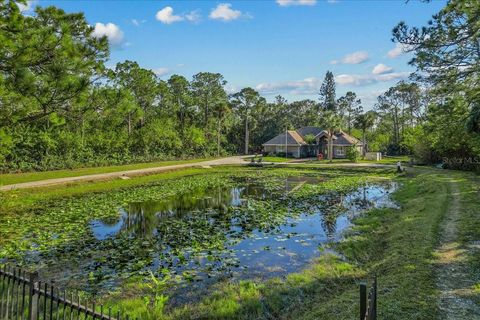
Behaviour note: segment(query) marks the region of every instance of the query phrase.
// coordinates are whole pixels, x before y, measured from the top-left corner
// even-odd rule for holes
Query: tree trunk
[[[219,157],[220,153],[220,139],[221,131],[220,133],[221,129],[221,119],[219,114],[218,120],[217,135],[217,157]]]
[[[128,136],[130,136],[131,132],[131,115],[129,112],[128,117],[128,121],[127,119],[128,125]]]
[[[365,158],[366,152],[366,130],[364,130],[366,129],[362,130],[362,137],[363,141],[362,154],[363,158]]]
[[[333,133],[330,129],[329,131],[328,144],[328,157],[330,162],[333,162]]]
[[[248,116],[246,116],[245,119],[245,142],[244,151],[245,155],[248,155],[249,138],[248,123]]]

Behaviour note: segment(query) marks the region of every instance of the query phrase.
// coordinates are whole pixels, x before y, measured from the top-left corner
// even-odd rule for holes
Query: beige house
[[[264,153],[275,155],[284,155],[286,154],[295,158],[314,157],[321,153],[326,159],[328,156],[328,132],[318,127],[303,127],[296,130],[289,130],[276,136],[263,144]],[[346,158],[348,148],[353,147],[357,148],[360,153],[364,152],[362,142],[342,131],[338,131],[332,136],[333,144],[333,158]]]

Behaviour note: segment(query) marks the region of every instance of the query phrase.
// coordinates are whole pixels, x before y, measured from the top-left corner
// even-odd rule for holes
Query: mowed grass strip
[[[6,174],[0,174],[0,186],[28,182],[69,177],[76,177],[80,176],[115,172],[140,169],[159,167],[205,161],[213,159],[214,158],[202,158],[200,159],[176,160],[153,162],[129,164],[124,165],[106,166],[93,167],[47,171],[39,172],[10,173]]]

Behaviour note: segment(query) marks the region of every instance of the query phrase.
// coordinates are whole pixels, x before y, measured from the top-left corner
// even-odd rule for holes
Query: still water
[[[346,194],[329,194],[318,197],[314,204],[307,207],[295,208],[295,204],[280,201],[306,184],[322,183],[320,179],[309,177],[293,177],[285,180],[280,191],[273,193],[254,181],[240,181],[233,187],[222,187],[196,190],[161,201],[150,201],[130,204],[121,209],[118,218],[107,221],[94,220],[90,222],[92,234],[105,256],[105,261],[97,266],[96,272],[104,274],[101,282],[108,287],[115,286],[117,279],[112,275],[121,268],[131,269],[133,273],[148,270],[162,270],[175,276],[191,290],[193,283],[205,286],[221,279],[239,279],[266,278],[285,275],[303,269],[312,259],[329,250],[328,244],[339,240],[354,217],[371,208],[396,207],[389,195],[398,187],[393,183],[370,184]],[[132,268],[132,258],[139,264]],[[116,261],[114,266],[108,261]]]

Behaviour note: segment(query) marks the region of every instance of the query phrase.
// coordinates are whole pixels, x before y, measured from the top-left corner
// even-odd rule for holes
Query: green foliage
[[[316,140],[314,135],[310,134],[308,134],[304,137],[304,141],[308,144],[315,144]]]
[[[324,110],[333,112],[337,112],[337,108],[335,86],[335,82],[333,73],[331,71],[327,71],[319,92],[320,104],[323,109]]]
[[[338,111],[342,118],[344,125],[347,130],[348,134],[351,134],[352,129],[355,123],[356,119],[363,109],[361,105],[361,100],[357,98],[356,94],[354,92],[348,91],[345,95],[339,98],[337,102],[338,107]]]
[[[360,160],[361,156],[360,152],[357,147],[358,146],[350,146],[352,147],[347,147],[347,150],[346,155],[348,159],[354,162],[358,162]]]
[[[457,158],[453,166],[451,161],[447,161],[449,166],[462,169],[479,170],[479,166],[471,163],[468,159],[474,159],[479,156],[479,108],[480,94],[478,83],[480,72],[480,57],[478,53],[478,45],[480,38],[480,27],[479,23],[480,9],[476,0],[451,0],[434,16],[426,27],[408,27],[403,21],[393,29],[393,37],[405,50],[415,53],[411,64],[417,67],[416,79],[422,81],[427,89],[423,94],[416,84],[409,85],[401,83],[385,94],[385,99],[379,100],[379,110],[390,110],[390,120],[395,123],[393,141],[401,151],[414,151],[417,158],[426,163],[438,162],[442,159]],[[403,110],[413,114],[422,110],[422,95],[431,103],[423,105],[423,113],[404,130],[405,116]],[[422,124],[421,129],[413,128],[416,124]]]

